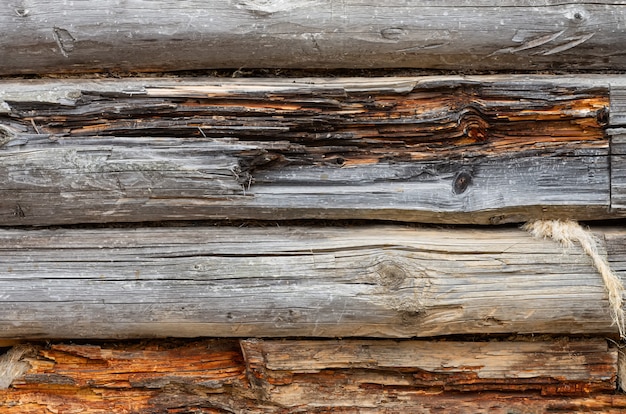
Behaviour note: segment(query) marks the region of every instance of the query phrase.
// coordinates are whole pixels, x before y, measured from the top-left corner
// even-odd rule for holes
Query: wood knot
[[[10,128],[3,125],[0,125],[0,147],[2,147],[3,146],[16,137],[16,133]]]
[[[23,18],[28,17],[30,13],[30,10],[25,8],[19,7],[20,8],[16,8],[15,11],[16,15]]]
[[[395,289],[400,287],[408,276],[408,272],[398,263],[388,259],[386,259],[377,265],[376,271],[379,284],[384,287],[390,289]]]
[[[578,25],[582,24],[586,21],[587,21],[589,17],[589,13],[584,9],[580,8],[575,8],[577,9],[570,10],[566,13],[566,17],[570,22],[570,24],[574,25]]]
[[[466,171],[459,171],[456,175],[453,181],[453,193],[458,195],[464,193],[469,187],[472,183],[472,176],[470,172]]]
[[[469,111],[461,116],[460,124],[463,129],[463,134],[464,138],[461,143],[468,145],[486,142],[488,138],[488,129],[489,125],[487,121],[483,119],[481,115],[473,111]]]
[[[398,40],[399,40],[406,35],[406,31],[402,28],[394,27],[390,28],[386,28],[381,30],[381,35],[384,39],[397,41]]]

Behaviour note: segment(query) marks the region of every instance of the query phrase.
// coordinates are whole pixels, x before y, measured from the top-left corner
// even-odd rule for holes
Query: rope
[[[605,286],[608,296],[613,324],[617,325],[621,339],[626,339],[625,318],[623,307],[623,301],[624,287],[621,280],[611,269],[606,257],[600,254],[598,250],[597,238],[588,230],[583,229],[576,221],[568,220],[536,220],[525,224],[522,228],[537,238],[550,238],[565,247],[572,247],[575,242],[579,244],[583,250],[591,259],[594,266],[601,276]]]
[[[21,359],[28,353],[32,351],[32,349],[26,346],[17,345],[8,350],[4,355],[0,355],[0,390],[8,388],[16,378],[18,378],[25,374],[31,365]]]

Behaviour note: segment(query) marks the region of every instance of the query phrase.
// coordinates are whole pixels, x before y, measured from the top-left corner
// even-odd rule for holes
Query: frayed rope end
[[[27,346],[18,345],[13,347],[4,354],[0,356],[0,390],[9,388],[14,380],[25,374],[30,368],[30,364],[24,361],[23,362],[23,357],[28,354],[33,352],[34,348]]]
[[[595,236],[589,231],[584,229],[576,221],[570,220],[538,220],[529,222],[522,226],[522,229],[530,233],[533,237],[540,238],[548,238],[553,240],[566,247],[570,247],[577,243],[581,246],[583,250],[591,259],[595,268],[600,274],[604,283],[608,296],[613,323],[618,327],[619,332],[621,339],[626,339],[626,320],[623,308],[623,301],[624,287],[620,278],[612,271],[606,258],[599,253],[597,245],[598,242]]]

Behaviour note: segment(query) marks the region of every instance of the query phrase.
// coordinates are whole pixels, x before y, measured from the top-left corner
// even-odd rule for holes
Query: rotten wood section
[[[28,370],[0,392],[0,413],[79,412],[110,413],[163,412],[172,413],[189,412],[208,413],[241,412],[280,413],[311,412],[395,412],[400,409],[424,412],[518,412],[537,412],[582,409],[586,411],[609,412],[626,407],[626,397],[614,395],[616,374],[617,350],[602,339],[584,339],[526,340],[518,338],[506,341],[472,342],[357,340],[241,340],[202,340],[183,341],[177,340],[83,344],[53,342],[44,346],[20,345],[11,350],[22,355],[18,362],[28,364]]]
[[[616,335],[618,329],[612,324],[606,291],[601,278],[579,246],[567,249],[550,240],[536,240],[520,229],[436,229],[401,226],[368,226],[360,227],[278,227],[256,228],[216,227],[187,227],[27,230],[0,230],[0,338],[73,338],[216,337],[372,337],[403,338],[469,334],[523,333]],[[616,263],[615,269],[623,278],[625,252],[617,246],[626,243],[626,232],[619,228],[597,229],[600,239],[605,231],[610,232],[609,260]]]
[[[199,340],[187,342],[169,340],[161,341],[130,343],[119,342],[99,345],[82,345],[67,343],[55,343],[44,347],[23,345],[16,347],[24,355],[21,361],[27,363],[30,367],[26,373],[13,381],[11,388],[0,391],[0,413],[83,412],[96,413],[181,412],[218,413],[235,410],[263,408],[263,402],[255,402],[250,398],[245,372],[245,366],[237,341],[225,340]]]
[[[0,87],[0,225],[29,225],[205,219],[371,219],[449,223],[498,224],[540,218],[607,219],[623,215],[622,208],[611,208],[611,188],[609,142],[606,133],[611,88],[625,82],[626,78],[594,76],[566,77],[513,76],[453,77],[410,78],[278,79],[178,79],[1,81]]]
[[[0,9],[0,74],[101,71],[105,70],[140,71],[155,71],[221,68],[416,68],[459,70],[521,70],[626,69],[626,59],[620,47],[626,40],[622,25],[626,15],[622,0],[589,1],[581,0],[560,1],[542,0],[466,0],[462,1],[390,0],[385,2],[356,0],[199,0],[175,1],[103,0],[96,2],[52,3],[41,0],[5,1]]]
[[[539,391],[544,395],[614,391],[617,365],[617,351],[608,349],[606,339],[595,339],[578,342],[478,342],[355,340],[320,341],[316,340],[288,341],[242,340],[243,353],[255,386],[263,385],[262,390],[283,406],[314,402],[316,393],[324,390],[331,393],[328,397],[338,405],[361,397],[364,388],[403,387],[423,389],[432,393],[446,391]]]
[[[611,208],[617,210],[622,210],[626,209],[626,128],[613,128],[608,131],[610,137],[611,147]]]

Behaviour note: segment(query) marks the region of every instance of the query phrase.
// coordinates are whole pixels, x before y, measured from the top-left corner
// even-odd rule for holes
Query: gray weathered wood
[[[0,338],[54,338],[187,337],[261,337],[286,336],[333,337],[421,337],[441,335],[494,333],[615,334],[617,330],[611,323],[603,282],[579,247],[565,249],[550,240],[535,240],[520,229],[454,230],[379,226],[347,228],[284,227],[252,228],[210,227],[26,230],[0,230]],[[626,233],[617,229],[611,233],[612,240],[626,240]]]
[[[626,128],[613,128],[608,131],[610,137],[611,155],[611,208],[615,210],[624,210],[626,207]]]
[[[578,77],[507,76],[325,79],[176,79],[3,81],[0,85],[0,177],[0,225],[29,225],[201,219],[374,219],[447,223],[507,223],[539,218],[607,219],[624,215],[618,208],[610,210],[609,143],[605,133],[610,87],[624,83],[623,77],[582,76]]]
[[[611,85],[610,96],[610,124],[613,126],[622,126],[626,125],[626,86],[621,84],[616,85]]]
[[[134,70],[153,71],[216,68],[268,67],[277,68],[422,68],[464,70],[626,69],[626,61],[620,46],[626,42],[623,25],[626,15],[623,1],[573,1],[528,0],[524,1],[468,0],[459,1],[389,0],[385,2],[354,0],[247,0],[125,1],[105,0],[96,2],[79,0],[69,3],[34,0],[5,1],[0,9],[0,74],[116,70]]]
[[[626,127],[626,96],[626,85],[619,83],[611,84],[610,93],[610,97],[609,124],[611,128],[607,132],[610,138],[611,158],[611,207],[613,211],[622,210],[626,207]]]

